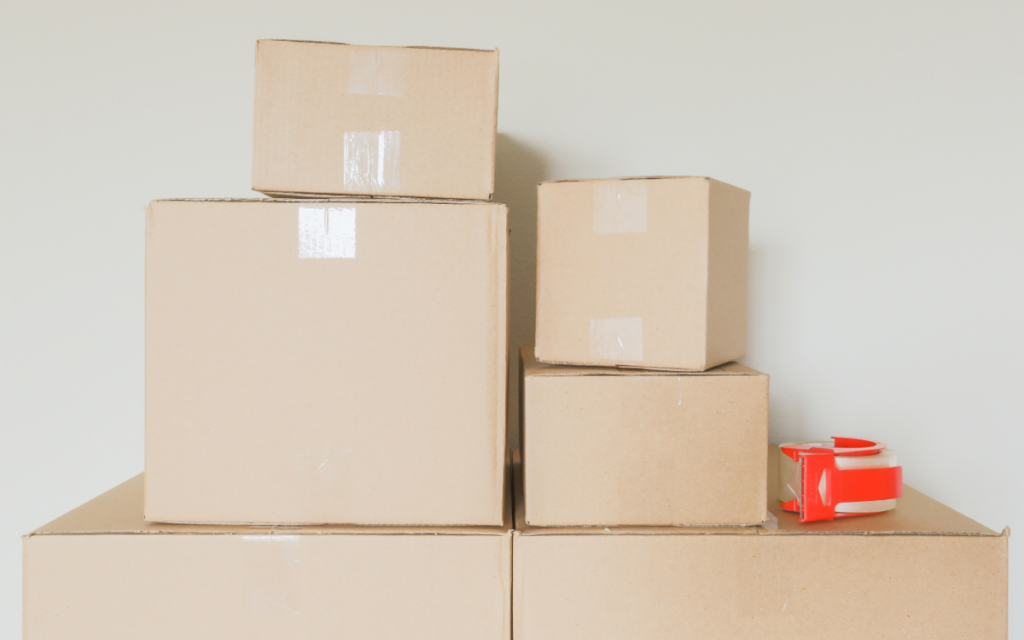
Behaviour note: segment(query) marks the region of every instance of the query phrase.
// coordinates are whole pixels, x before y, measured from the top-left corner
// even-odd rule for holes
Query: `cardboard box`
[[[538,188],[538,221],[536,355],[539,361],[552,363],[702,371],[746,355],[749,192],[702,176],[544,182]]]
[[[520,390],[525,489],[528,499],[524,521],[533,526],[642,525],[747,525],[763,523],[766,512],[766,481],[768,433],[768,375],[734,362],[702,373],[676,373],[540,364],[529,347],[522,349]]]
[[[517,640],[618,639],[625,636],[655,640],[669,640],[684,636],[709,640],[748,637],[771,640],[952,639],[971,638],[1000,639],[1007,638],[1007,533],[996,533],[907,486],[897,508],[887,513],[800,526],[794,514],[782,512],[773,496],[770,502],[778,525],[741,528],[536,528],[525,523],[520,492],[514,541],[513,635]]]
[[[81,640],[272,638],[424,638],[440,640],[507,640],[510,636],[511,520],[501,527],[459,528],[361,528],[336,526],[273,528],[154,524],[143,521],[141,475],[24,537],[24,640],[71,638]]]
[[[498,82],[498,52],[463,49],[355,46],[335,43],[262,40],[257,43],[253,170],[253,189],[271,195],[291,194],[408,196],[489,200],[493,194]]]
[[[154,201],[146,216],[146,518],[151,521],[214,523],[327,523],[457,525],[499,525],[502,521],[507,355],[507,226],[505,205],[473,203],[254,200],[250,201]]]

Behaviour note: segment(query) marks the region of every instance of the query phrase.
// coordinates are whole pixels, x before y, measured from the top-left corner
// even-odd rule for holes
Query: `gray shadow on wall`
[[[547,178],[547,163],[537,150],[505,134],[498,133],[496,144],[496,168],[494,200],[507,205],[511,234],[509,243],[510,259],[509,284],[510,288],[509,317],[509,343],[508,446],[519,446],[519,348],[533,344],[535,331],[537,207],[536,185]]]

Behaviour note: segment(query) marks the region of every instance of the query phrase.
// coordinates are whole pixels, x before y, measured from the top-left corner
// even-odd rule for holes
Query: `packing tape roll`
[[[780,456],[778,497],[783,502],[797,500],[799,496],[800,477],[798,463],[781,451],[785,448],[806,448],[810,446],[825,448],[834,448],[834,442],[808,441],[785,443],[780,446]],[[898,467],[896,451],[885,449],[875,455],[861,456],[849,456],[839,455],[835,456],[835,467],[841,471],[855,469]],[[835,509],[837,513],[855,514],[876,513],[893,509],[896,505],[896,499],[860,502],[847,502],[837,504]]]

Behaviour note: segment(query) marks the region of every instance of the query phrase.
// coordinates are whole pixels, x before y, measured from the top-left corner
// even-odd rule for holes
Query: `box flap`
[[[419,534],[442,535],[504,535],[513,527],[511,508],[505,508],[505,525],[501,527],[487,527],[473,526],[421,527],[354,525],[255,525],[171,524],[148,522],[143,519],[143,502],[144,474],[140,474],[34,531],[28,535],[125,534],[182,534],[265,535],[279,533],[288,535],[305,534],[393,534],[402,535]]]
[[[523,372],[525,376],[583,376],[606,375],[639,376],[672,376],[739,375],[748,375],[766,376],[768,375],[737,362],[732,362],[704,371],[684,371],[649,369],[638,369],[630,367],[589,366],[549,363],[536,360],[534,346],[521,347],[521,354],[524,365]]]

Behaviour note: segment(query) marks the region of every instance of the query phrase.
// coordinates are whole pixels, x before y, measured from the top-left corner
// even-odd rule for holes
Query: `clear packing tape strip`
[[[356,258],[356,224],[357,212],[355,208],[347,207],[342,208],[328,207],[298,207],[299,258]]]
[[[641,180],[604,180],[593,183],[593,233],[599,234],[643,233],[647,232],[647,196],[646,183]],[[643,362],[643,320],[639,317],[620,317],[616,318],[590,318],[590,356],[598,361]]]
[[[347,193],[372,194],[397,194],[400,188],[401,132],[396,130],[382,131],[347,131],[344,135],[344,188]],[[387,100],[404,97],[406,93],[406,49],[390,47],[365,47],[355,46],[350,49],[348,89],[349,94],[372,96],[376,99]]]
[[[647,229],[647,192],[645,182],[637,180],[596,181],[593,186],[593,230],[595,234],[620,233],[645,233]]]
[[[780,445],[779,494],[783,509],[800,513],[800,522],[807,522],[878,513],[894,509],[902,491],[902,468],[898,466],[896,453],[886,447],[885,443],[849,438],[834,438],[833,442],[812,441],[792,442]]]
[[[401,131],[360,131],[358,132],[346,132],[344,136],[344,187],[347,192],[366,194],[380,194],[395,193],[400,187]]]
[[[614,360],[639,362],[643,360],[643,326],[641,318],[602,318],[590,320],[590,349],[591,357],[601,360]]]

